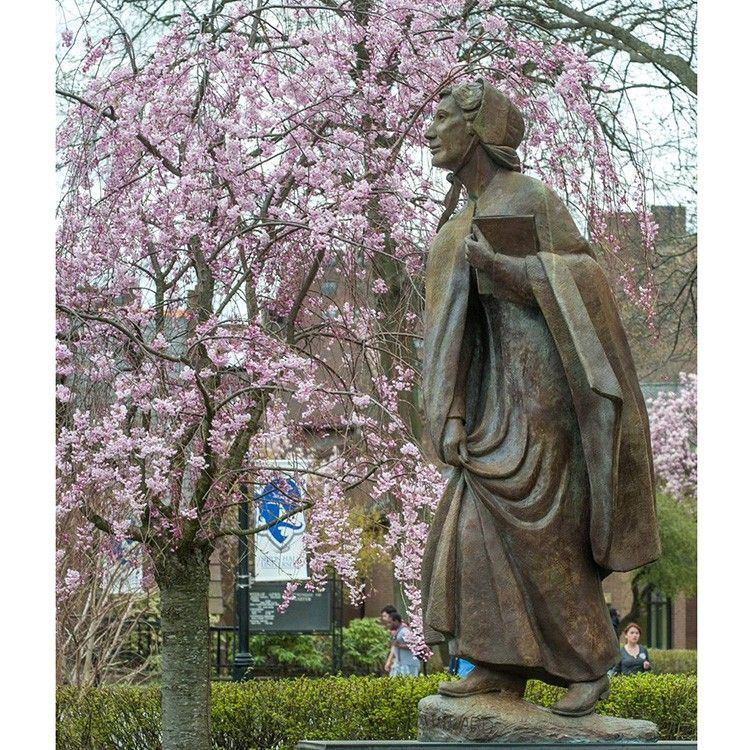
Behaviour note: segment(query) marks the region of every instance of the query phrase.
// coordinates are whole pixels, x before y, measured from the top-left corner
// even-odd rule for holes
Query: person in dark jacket
[[[635,623],[629,623],[624,630],[625,643],[620,649],[621,660],[614,667],[613,673],[630,676],[651,670],[651,665],[649,659],[648,651],[645,646],[639,644],[641,633],[641,628]]]
[[[620,623],[620,619],[619,615],[617,611],[614,607],[610,607],[609,610],[610,618],[615,632],[618,632],[619,625]]]

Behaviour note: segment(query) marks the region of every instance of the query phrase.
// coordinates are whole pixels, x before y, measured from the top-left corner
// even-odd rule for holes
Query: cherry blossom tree
[[[585,88],[595,74],[584,54],[561,43],[546,45],[526,36],[497,14],[467,23],[456,0],[426,6],[403,0],[362,0],[349,4],[215,2],[176,18],[141,56],[132,31],[108,8],[111,24],[62,29],[61,47],[83,51],[73,72],[61,70],[58,88],[62,110],[58,138],[61,190],[58,218],[58,512],[61,524],[82,520],[60,542],[90,545],[103,538],[139,543],[160,593],[163,643],[162,736],[164,750],[210,748],[208,647],[208,558],[220,538],[244,533],[233,521],[245,487],[263,486],[274,477],[274,458],[297,456],[307,494],[291,511],[308,513],[307,547],[313,588],[335,569],[355,602],[363,595],[358,563],[364,542],[354,509],[361,495],[388,520],[381,547],[392,555],[420,648],[420,565],[427,527],[443,483],[420,440],[418,379],[423,260],[441,209],[442,188],[430,181],[420,135],[440,89],[481,74],[509,92],[530,117],[523,164],[558,189],[591,227],[592,238],[616,251],[619,238],[608,235],[604,218],[610,210],[641,210],[645,254],[654,235],[641,192],[620,179]],[[60,568],[60,597],[70,596],[94,571]]]
[[[663,483],[665,491],[678,501],[695,501],[697,486],[697,374],[680,373],[679,390],[674,392],[664,391],[648,401],[648,406],[655,471],[658,479]]]

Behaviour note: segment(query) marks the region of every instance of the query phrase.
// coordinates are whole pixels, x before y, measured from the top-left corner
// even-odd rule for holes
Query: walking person
[[[398,610],[392,605],[387,605],[381,609],[380,617],[381,622],[389,633],[390,639],[389,654],[384,665],[384,672],[389,675],[393,665],[394,659],[394,654],[393,643],[397,628],[393,620],[391,619],[393,614],[398,614]]]
[[[392,641],[391,654],[388,658],[392,661],[389,673],[390,677],[403,676],[419,676],[422,669],[422,662],[411,650],[409,643],[411,636],[411,629],[404,623],[400,614],[397,612],[390,615],[391,619],[395,628],[395,634]]]

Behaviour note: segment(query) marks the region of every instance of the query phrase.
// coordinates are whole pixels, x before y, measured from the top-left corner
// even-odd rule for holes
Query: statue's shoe
[[[527,680],[483,667],[477,665],[463,680],[440,683],[438,689],[439,694],[451,697],[462,697],[494,692],[512,693],[522,698]]]
[[[598,699],[608,699],[610,691],[610,683],[609,678],[606,674],[597,680],[588,682],[572,683],[565,696],[551,707],[551,711],[559,715],[576,717],[593,713]]]

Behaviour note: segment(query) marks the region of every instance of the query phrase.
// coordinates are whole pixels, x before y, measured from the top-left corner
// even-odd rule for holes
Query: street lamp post
[[[241,532],[238,538],[238,559],[236,587],[236,619],[238,626],[238,640],[237,651],[234,657],[232,679],[237,682],[247,679],[249,669],[253,663],[253,658],[249,649],[249,594],[250,582],[248,548],[248,536],[245,532],[249,529],[249,508],[247,492],[247,486],[243,484],[241,488],[243,499],[238,508],[238,515],[239,527]]]

